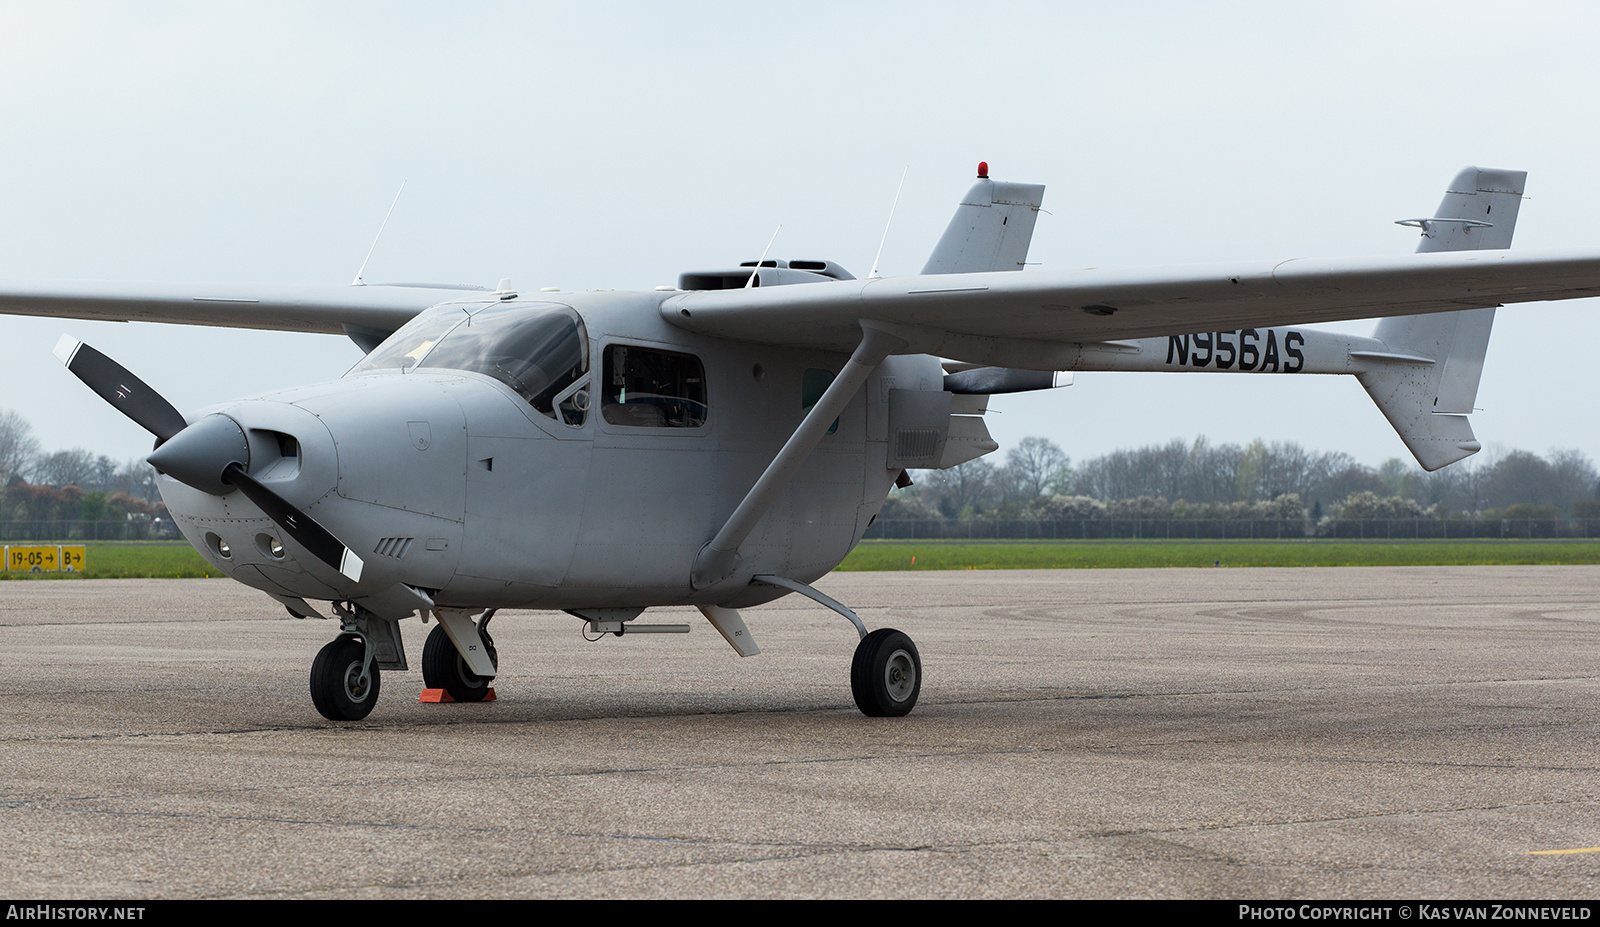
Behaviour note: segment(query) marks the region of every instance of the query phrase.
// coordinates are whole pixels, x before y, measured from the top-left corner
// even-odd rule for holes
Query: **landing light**
[[[283,559],[285,555],[285,549],[277,539],[269,535],[264,533],[256,535],[256,542],[259,549],[271,558],[279,560]]]

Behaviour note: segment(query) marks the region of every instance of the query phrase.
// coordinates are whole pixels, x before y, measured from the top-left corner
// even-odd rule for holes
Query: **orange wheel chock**
[[[456,701],[448,694],[447,690],[438,688],[429,688],[422,691],[419,702],[426,703],[452,703]],[[490,687],[481,702],[497,701],[497,697],[494,688]]]

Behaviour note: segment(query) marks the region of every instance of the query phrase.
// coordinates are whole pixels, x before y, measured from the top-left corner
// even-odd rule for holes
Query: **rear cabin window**
[[[602,416],[609,424],[629,427],[692,428],[704,425],[707,417],[705,379],[702,362],[692,355],[632,345],[612,344],[604,352],[601,405]]]

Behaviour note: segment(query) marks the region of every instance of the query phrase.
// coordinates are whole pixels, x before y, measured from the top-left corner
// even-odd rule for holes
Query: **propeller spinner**
[[[360,582],[363,566],[361,558],[327,529],[248,473],[249,451],[244,431],[235,420],[221,414],[211,414],[191,424],[162,396],[114,360],[85,343],[64,335],[53,351],[72,373],[108,402],[157,437],[157,448],[146,460],[163,473],[199,491],[222,497],[236,488],[291,538],[327,565],[353,581]]]

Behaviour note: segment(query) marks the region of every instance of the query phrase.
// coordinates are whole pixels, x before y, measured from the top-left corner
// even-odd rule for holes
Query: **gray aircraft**
[[[1525,174],[1468,167],[1454,179],[1434,217],[1405,221],[1423,231],[1420,253],[1387,257],[1021,273],[1045,188],[991,180],[984,165],[920,275],[858,279],[828,260],[765,260],[681,276],[677,287],[648,292],[522,293],[503,283],[498,289],[368,285],[305,287],[0,282],[0,313],[345,334],[368,353],[342,379],[232,401],[185,416],[114,360],[65,335],[56,351],[71,372],[153,435],[160,491],[181,532],[216,569],[272,597],[297,617],[336,615],[341,631],[312,662],[311,697],[324,717],[356,721],[374,709],[383,671],[408,669],[398,622],[412,616],[436,620],[420,659],[426,684],[464,702],[483,699],[498,665],[489,625],[498,608],[562,610],[596,635],[689,630],[635,621],[650,606],[694,605],[741,657],[760,652],[739,611],[797,592],[848,618],[861,637],[849,672],[856,705],[869,716],[904,716],[917,702],[923,671],[915,643],[893,628],[869,632],[857,614],[809,585],[842,562],[910,469],[948,468],[997,449],[982,421],[990,395],[1060,386],[1073,369],[1355,374],[1422,464],[1433,470],[1479,449],[1468,422],[1496,305],[1600,294],[1600,253],[1508,253]],[[1384,317],[1370,339],[1297,328],[1305,322]]]

